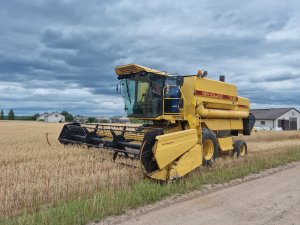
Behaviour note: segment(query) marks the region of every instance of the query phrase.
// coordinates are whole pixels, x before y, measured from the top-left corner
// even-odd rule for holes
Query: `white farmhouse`
[[[42,114],[37,117],[37,121],[45,121],[45,119],[49,114],[50,113],[46,113]]]
[[[256,120],[254,127],[270,130],[276,129],[289,130],[300,130],[300,113],[297,109],[293,108],[273,108],[269,109],[255,109],[251,110],[251,113],[255,116]]]
[[[124,116],[125,117],[120,117],[119,120],[120,123],[130,123],[130,121],[128,117]]]
[[[88,119],[88,117],[87,116],[75,115],[74,117],[74,121],[78,123],[86,123]]]
[[[64,123],[65,121],[65,116],[61,115],[63,114],[57,113],[52,113],[50,114],[46,116],[45,115],[45,120],[43,121],[50,123]]]
[[[107,123],[111,122],[111,119],[109,117],[105,116],[98,116],[100,117],[96,117],[97,121],[101,123]]]
[[[52,123],[61,123],[65,122],[65,116],[61,115],[63,114],[58,113],[54,113],[48,114],[50,113],[45,113],[43,114],[42,114],[37,117],[37,121],[42,121]]]

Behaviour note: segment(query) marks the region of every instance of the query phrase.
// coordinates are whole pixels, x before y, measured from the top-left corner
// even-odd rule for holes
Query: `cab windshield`
[[[158,116],[162,114],[162,101],[164,81],[164,77],[159,75],[148,73],[141,73],[137,74],[133,74],[129,75],[121,79],[122,90],[124,98],[125,104],[125,109],[129,117],[142,117],[153,118]]]

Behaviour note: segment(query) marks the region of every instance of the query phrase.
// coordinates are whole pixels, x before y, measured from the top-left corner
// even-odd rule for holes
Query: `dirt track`
[[[230,225],[241,224],[263,224],[267,225],[280,224],[291,224],[295,225],[300,224],[300,166],[299,162],[296,166],[268,176],[250,181],[214,192],[197,197],[191,200],[186,201],[163,208],[152,211],[131,219],[121,224],[125,225],[134,224],[144,225],[149,224],[153,225],[158,224],[198,224]]]

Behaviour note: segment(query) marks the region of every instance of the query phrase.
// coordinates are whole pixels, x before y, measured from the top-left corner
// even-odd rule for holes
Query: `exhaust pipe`
[[[225,75],[220,75],[219,77],[219,81],[224,82],[225,82]]]

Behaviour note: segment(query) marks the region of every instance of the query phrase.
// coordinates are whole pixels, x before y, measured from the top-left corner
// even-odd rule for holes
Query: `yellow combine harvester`
[[[64,144],[80,144],[112,150],[114,154],[114,160],[119,154],[128,157],[139,158],[144,171],[148,177],[159,180],[167,180],[181,177],[203,164],[211,164],[221,152],[229,151],[241,157],[247,153],[247,144],[241,140],[233,142],[232,136],[236,136],[240,133],[249,136],[255,121],[254,115],[249,114],[249,99],[238,96],[236,86],[224,82],[225,77],[220,75],[220,82],[206,78],[207,72],[199,71],[197,75],[181,76],[173,76],[166,73],[135,64],[130,64],[117,67],[116,73],[120,82],[117,87],[117,91],[124,97],[125,109],[129,118],[145,121],[145,125],[131,125],[103,124],[83,125],[76,123],[65,125],[59,137],[59,141]]]

